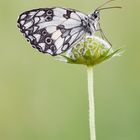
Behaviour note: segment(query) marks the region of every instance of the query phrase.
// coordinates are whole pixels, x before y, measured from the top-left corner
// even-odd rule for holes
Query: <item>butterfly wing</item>
[[[19,27],[21,31],[33,47],[37,49],[41,52],[44,53],[48,53],[52,55],[57,55],[62,53],[66,51],[81,39],[85,35],[86,31],[85,32],[83,25],[82,27],[82,22],[85,17],[87,18],[87,15],[83,14],[80,12],[74,10],[61,8],[42,8],[40,9],[36,9],[22,13],[19,18],[18,21],[18,27]]]

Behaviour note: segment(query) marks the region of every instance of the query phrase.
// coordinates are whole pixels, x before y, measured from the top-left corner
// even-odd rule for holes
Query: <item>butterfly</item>
[[[100,15],[99,12],[101,9],[97,8],[94,12],[88,15],[85,14],[77,10],[58,7],[54,7],[50,8],[43,8],[35,9],[28,11],[22,13],[19,17],[17,22],[20,30],[24,35],[27,40],[28,41],[29,41],[33,48],[35,48],[40,51],[40,52],[49,54],[53,56],[55,56],[65,52],[72,47],[82,39],[83,39],[86,34],[90,34],[91,35],[93,34],[100,29],[99,24]]]

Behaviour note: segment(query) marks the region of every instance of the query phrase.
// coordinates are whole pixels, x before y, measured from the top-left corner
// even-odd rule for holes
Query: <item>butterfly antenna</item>
[[[108,0],[108,1],[104,3],[98,7],[97,8],[96,10],[98,10],[107,4],[113,1],[116,1],[114,0]]]
[[[123,7],[119,6],[115,6],[113,7],[109,7],[99,8],[98,11],[109,9],[117,9],[115,8],[120,9]]]

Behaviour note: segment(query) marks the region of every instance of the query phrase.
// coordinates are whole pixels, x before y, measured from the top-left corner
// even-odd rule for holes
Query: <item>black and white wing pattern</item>
[[[18,22],[18,27],[19,27],[21,31],[33,47],[37,49],[41,52],[44,53],[48,53],[52,55],[57,55],[62,53],[66,51],[81,39],[85,35],[86,31],[83,26],[83,22],[86,17],[87,20],[88,16],[80,12],[74,10],[62,8],[42,8],[40,9],[36,9],[29,11],[27,11],[21,14],[17,22]]]

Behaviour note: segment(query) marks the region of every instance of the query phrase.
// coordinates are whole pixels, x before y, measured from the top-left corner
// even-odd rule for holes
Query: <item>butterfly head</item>
[[[100,16],[100,14],[98,10],[95,10],[94,13],[91,14],[91,18],[94,20],[99,20]]]
[[[92,28],[93,32],[100,30],[98,29],[100,29],[99,26],[100,14],[99,10],[95,10],[94,12],[89,15],[91,26],[92,24],[93,30]]]

